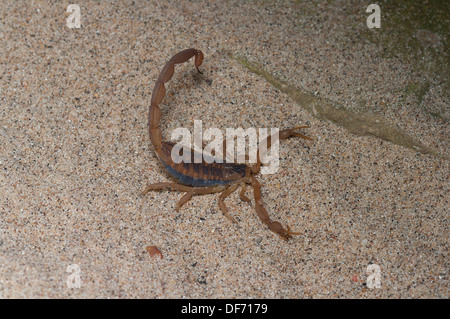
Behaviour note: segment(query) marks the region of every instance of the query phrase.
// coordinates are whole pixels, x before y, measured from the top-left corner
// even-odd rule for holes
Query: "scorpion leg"
[[[194,193],[194,188],[192,187],[187,186],[179,184],[166,182],[162,182],[164,183],[157,183],[148,185],[142,193],[142,195],[144,195],[151,190],[160,190],[166,188],[171,188],[178,191],[185,191],[186,193],[180,200],[177,204],[176,209],[178,211],[182,205],[188,201],[192,196]]]
[[[160,190],[166,188],[171,188],[178,191],[183,191],[188,192],[193,188],[191,187],[175,183],[163,182],[164,183],[159,183],[151,184],[146,187],[142,193],[143,196],[151,190]]]
[[[241,186],[241,190],[239,194],[241,200],[245,202],[251,202],[251,198],[250,200],[245,194],[246,188],[246,184],[247,183],[243,182],[239,185]]]
[[[251,183],[254,189],[255,204],[255,208],[256,212],[261,220],[263,222],[267,225],[270,230],[276,233],[284,239],[287,240],[293,235],[299,235],[302,233],[292,232],[288,225],[286,230],[279,222],[271,220],[266,210],[263,206],[263,203],[261,197],[260,185],[256,178],[252,177],[251,179]]]
[[[188,186],[180,184],[167,182],[157,183],[148,185],[142,193],[144,195],[151,190],[161,190],[165,188],[170,188],[177,191],[186,192],[186,194],[181,198],[177,204],[176,208],[177,212],[181,207],[184,204],[194,195],[201,195],[215,193],[223,191],[224,187],[223,186],[207,187],[196,187]]]
[[[179,201],[176,206],[176,210],[179,211],[179,210],[183,204],[184,204],[191,199],[191,198],[194,194],[194,190],[191,190],[185,194]]]
[[[219,206],[223,214],[234,223],[238,223],[237,222],[228,212],[228,209],[225,204],[223,200],[236,190],[239,185],[240,184],[235,183],[233,184],[232,184],[227,188],[222,193],[219,197],[218,204],[219,202]]]

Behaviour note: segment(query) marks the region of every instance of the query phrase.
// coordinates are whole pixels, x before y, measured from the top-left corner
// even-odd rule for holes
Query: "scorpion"
[[[177,191],[185,193],[176,205],[177,211],[195,195],[219,193],[218,204],[223,214],[233,223],[237,223],[235,219],[230,215],[224,201],[229,196],[240,186],[239,198],[245,202],[252,202],[245,194],[247,184],[252,185],[255,203],[255,211],[260,219],[270,230],[287,240],[293,235],[300,235],[300,233],[291,231],[289,226],[283,227],[280,222],[271,220],[264,206],[261,197],[261,186],[255,176],[260,170],[262,155],[258,147],[256,162],[252,165],[213,161],[212,163],[207,163],[203,157],[201,163],[183,161],[176,164],[171,157],[172,149],[175,144],[171,142],[162,141],[162,133],[160,128],[161,110],[159,106],[166,94],[165,83],[171,79],[174,73],[175,65],[186,62],[195,56],[194,64],[198,72],[202,73],[199,68],[205,58],[201,50],[190,48],[177,53],[165,64],[160,73],[153,90],[149,109],[148,122],[150,139],[159,160],[167,171],[177,182],[162,182],[148,185],[142,193],[143,196],[150,191],[161,190],[168,188]],[[278,138],[282,140],[291,136],[295,136],[310,140],[312,139],[295,131],[302,128],[308,128],[308,126],[300,126],[289,129],[280,130]],[[273,134],[265,139],[268,150],[271,146]],[[226,153],[226,143],[222,142],[223,153]]]

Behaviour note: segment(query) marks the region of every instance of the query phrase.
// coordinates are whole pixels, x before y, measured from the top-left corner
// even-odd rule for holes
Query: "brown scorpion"
[[[176,64],[184,63],[195,56],[195,68],[201,73],[199,67],[202,63],[204,56],[200,50],[190,48],[175,54],[164,66],[157,80],[152,93],[148,119],[150,138],[157,156],[171,176],[179,182],[165,182],[148,185],[142,193],[144,195],[151,190],[160,190],[168,188],[185,193],[176,206],[177,210],[194,195],[199,195],[215,193],[221,193],[218,200],[219,207],[224,215],[233,222],[237,222],[228,212],[224,200],[241,185],[241,190],[239,194],[241,201],[252,202],[245,194],[246,184],[251,184],[254,190],[255,210],[262,222],[266,224],[270,230],[287,240],[293,235],[299,235],[300,233],[292,232],[289,227],[285,228],[278,222],[271,220],[263,204],[261,197],[261,187],[255,176],[260,170],[262,154],[258,148],[256,163],[251,165],[219,162],[208,163],[203,159],[202,163],[196,163],[192,161],[176,163],[172,160],[171,153],[175,143],[163,141],[160,127],[161,113],[159,106],[165,96],[166,92],[164,84],[172,78]],[[291,129],[279,130],[279,140],[294,136],[312,140],[312,139],[294,131],[308,126],[300,126]],[[273,136],[267,136],[266,141],[268,150],[271,145]],[[222,143],[224,155],[226,151],[226,143]]]

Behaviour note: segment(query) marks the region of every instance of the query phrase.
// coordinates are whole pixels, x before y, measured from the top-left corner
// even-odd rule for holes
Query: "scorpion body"
[[[261,220],[273,231],[285,239],[289,239],[293,235],[299,234],[284,228],[279,222],[271,220],[262,203],[260,185],[255,176],[260,170],[262,153],[258,150],[256,163],[252,165],[228,163],[208,163],[203,159],[202,163],[196,163],[192,160],[188,164],[184,160],[176,164],[172,159],[172,150],[175,144],[171,142],[162,141],[162,135],[160,127],[161,113],[159,106],[165,96],[166,90],[164,84],[172,78],[176,64],[183,63],[194,57],[194,65],[201,74],[199,67],[202,63],[204,56],[200,50],[192,48],[181,51],[173,56],[164,66],[153,89],[148,118],[150,138],[158,158],[172,177],[176,179],[177,183],[164,182],[148,185],[142,193],[146,194],[149,190],[159,190],[167,188],[187,193],[178,201],[177,210],[194,195],[208,194],[221,192],[219,199],[219,206],[224,215],[233,222],[237,222],[228,212],[224,200],[241,185],[240,199],[246,202],[252,201],[245,194],[247,184],[252,185],[254,191],[255,209]],[[294,128],[279,131],[279,140],[285,139],[291,136],[296,136],[312,140],[308,137],[294,131],[307,126],[300,126]],[[272,135],[266,138],[267,149],[271,147]],[[223,154],[226,154],[226,143],[222,143]],[[192,158],[195,152],[191,150]]]

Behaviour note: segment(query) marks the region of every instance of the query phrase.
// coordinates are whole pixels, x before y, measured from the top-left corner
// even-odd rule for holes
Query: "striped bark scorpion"
[[[186,62],[195,56],[194,64],[198,72],[202,73],[199,68],[202,63],[204,56],[200,50],[190,48],[177,53],[164,65],[154,87],[152,94],[148,120],[150,138],[158,158],[171,176],[179,182],[165,182],[147,185],[142,195],[152,190],[161,190],[167,188],[185,193],[176,206],[177,212],[183,204],[190,200],[192,196],[215,193],[221,193],[218,200],[219,207],[224,215],[235,224],[236,220],[228,213],[224,200],[241,185],[241,190],[238,197],[245,202],[252,202],[245,194],[247,184],[251,185],[254,191],[255,209],[261,221],[267,225],[269,229],[287,240],[293,235],[301,234],[291,231],[289,227],[285,228],[277,221],[272,221],[263,205],[261,197],[261,186],[255,176],[260,170],[261,162],[261,156],[259,148],[257,154],[257,162],[251,165],[243,164],[213,162],[209,164],[203,159],[203,163],[193,163],[195,161],[176,163],[172,160],[171,153],[175,143],[163,141],[160,127],[161,111],[159,106],[166,94],[165,83],[171,79],[174,73],[175,65]],[[294,131],[309,126],[300,126],[279,131],[279,141],[292,136],[296,136],[310,140],[312,139]],[[271,147],[272,136],[267,136],[266,141],[267,149]],[[223,154],[226,154],[226,143],[222,142]]]

